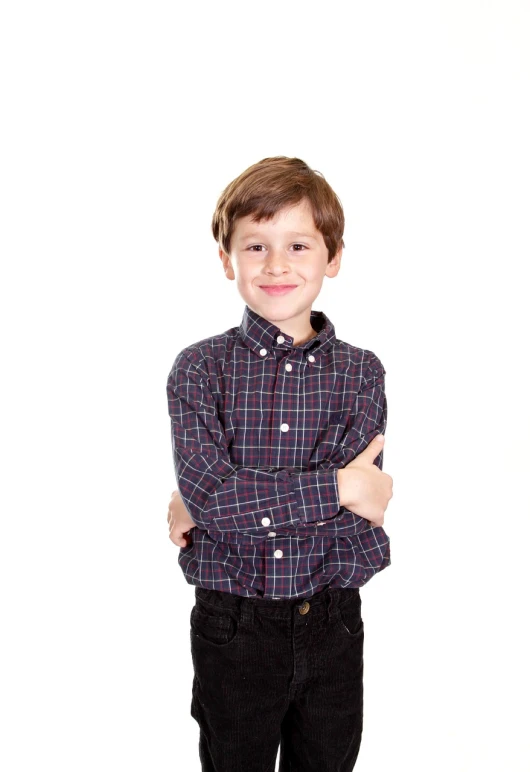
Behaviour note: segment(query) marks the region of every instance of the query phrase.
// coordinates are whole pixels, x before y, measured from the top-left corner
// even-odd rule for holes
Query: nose
[[[271,273],[275,275],[279,275],[289,271],[288,256],[281,250],[270,249],[265,264],[265,269],[267,273]]]

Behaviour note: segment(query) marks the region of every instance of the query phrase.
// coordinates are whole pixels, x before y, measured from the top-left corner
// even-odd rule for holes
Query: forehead
[[[253,219],[254,215],[249,215],[237,220],[234,229],[234,235],[238,238],[244,238],[275,233],[298,236],[306,236],[318,239],[319,233],[315,226],[310,206],[307,202],[300,202],[298,205],[286,207],[278,211],[273,218],[259,222]]]

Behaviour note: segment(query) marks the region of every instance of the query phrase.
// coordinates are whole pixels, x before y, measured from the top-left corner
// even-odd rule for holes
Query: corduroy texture
[[[195,588],[196,598],[191,614],[191,647],[194,671],[191,712],[200,727],[199,752],[203,772],[274,772],[277,753],[280,747],[280,772],[351,772],[358,756],[363,726],[363,652],[364,632],[359,589],[324,589],[304,602],[289,600],[276,601],[242,597],[218,591]]]

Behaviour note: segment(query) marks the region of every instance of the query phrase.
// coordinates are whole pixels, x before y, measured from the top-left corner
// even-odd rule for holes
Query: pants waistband
[[[359,593],[359,588],[333,588],[328,586],[309,596],[302,598],[289,598],[276,600],[263,598],[258,596],[244,596],[196,586],[195,591],[195,596],[204,602],[233,609],[238,609],[242,606],[252,606],[257,609],[285,609],[289,611],[302,605],[307,600],[311,605],[326,604],[330,610],[341,603],[343,599],[349,598]]]

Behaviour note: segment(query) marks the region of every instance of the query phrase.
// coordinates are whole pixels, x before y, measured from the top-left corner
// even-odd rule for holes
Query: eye
[[[249,245],[247,248],[248,251],[256,252],[260,252],[265,249],[264,245],[259,244],[257,245]],[[296,248],[293,250],[298,252],[303,251],[308,249],[308,246],[298,243],[296,243],[292,246]],[[301,248],[302,249],[298,249],[298,247]]]

